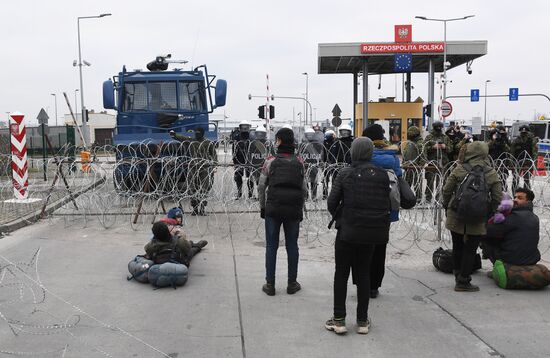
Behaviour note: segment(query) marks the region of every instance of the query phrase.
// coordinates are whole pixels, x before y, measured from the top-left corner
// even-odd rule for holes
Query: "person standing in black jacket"
[[[334,184],[327,201],[328,210],[336,220],[337,235],[335,245],[334,306],[333,317],[325,323],[325,328],[339,334],[347,333],[345,321],[346,315],[346,309],[347,283],[351,269],[357,285],[357,332],[361,334],[367,334],[370,327],[368,312],[370,289],[370,267],[375,245],[382,245],[388,243],[390,224],[390,184],[388,174],[384,169],[374,166],[371,162],[374,148],[373,143],[369,138],[363,137],[354,140],[351,146],[351,166],[341,169],[335,180]]]
[[[515,193],[514,198],[514,205],[510,215],[502,222],[487,225],[487,237],[482,241],[483,252],[493,263],[499,259],[508,264],[520,266],[537,264],[541,258],[540,251],[538,250],[539,236],[539,219],[537,215],[533,213],[533,206],[534,194],[530,189],[524,188],[518,188]]]
[[[288,258],[288,277],[287,294],[293,294],[299,291],[301,287],[297,280],[298,263],[299,259],[298,240],[300,224],[303,218],[304,201],[307,196],[307,187],[304,179],[305,173],[304,162],[300,157],[295,155],[294,134],[292,130],[287,128],[281,128],[276,134],[277,155],[267,158],[262,169],[258,191],[261,213],[261,218],[265,219],[266,245],[266,282],[261,289],[269,296],[275,295],[275,277],[277,252],[279,245],[279,236],[281,225],[284,229],[286,250]]]

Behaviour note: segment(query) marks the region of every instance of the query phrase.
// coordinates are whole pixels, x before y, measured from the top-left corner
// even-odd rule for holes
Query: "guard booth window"
[[[391,143],[399,143],[401,140],[401,127],[402,129],[401,119],[388,119],[389,123],[389,131],[388,138]]]
[[[415,126],[420,129],[421,127],[420,123],[421,119],[420,119],[411,118],[407,119],[407,131],[410,127]]]

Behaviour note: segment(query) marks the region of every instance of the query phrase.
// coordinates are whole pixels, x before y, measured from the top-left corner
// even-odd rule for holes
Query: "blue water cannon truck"
[[[103,83],[103,105],[105,109],[117,110],[115,132],[112,139],[117,150],[117,166],[114,174],[117,190],[143,190],[141,183],[145,182],[148,169],[147,164],[140,165],[130,161],[136,158],[144,159],[171,156],[185,156],[180,145],[169,136],[171,131],[186,136],[193,137],[193,130],[198,127],[202,127],[207,138],[213,141],[218,139],[217,124],[209,122],[209,116],[216,108],[224,106],[226,101],[227,82],[219,78],[213,86],[216,76],[209,74],[205,64],[191,70],[175,69],[168,70],[169,64],[184,64],[188,61],[171,60],[171,54],[158,56],[147,64],[148,71],[137,70],[127,71],[125,65],[119,74]],[[164,168],[158,163],[153,169],[153,175],[160,176]],[[184,175],[180,175],[180,180],[184,180]]]

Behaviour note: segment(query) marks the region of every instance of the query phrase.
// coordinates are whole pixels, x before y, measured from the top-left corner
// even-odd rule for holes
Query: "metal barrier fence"
[[[29,204],[7,202],[13,195],[9,155],[0,156],[0,211],[3,223],[22,218],[32,212],[43,212],[43,217],[62,217],[67,226],[101,225],[106,228],[126,223],[133,229],[146,229],[173,206],[181,206],[185,211],[184,224],[201,234],[213,234],[225,237],[228,229],[235,227],[263,238],[264,221],[259,218],[259,204],[257,198],[257,182],[261,161],[246,161],[240,164],[233,163],[232,149],[236,143],[219,142],[206,149],[193,141],[178,144],[153,145],[149,143],[137,143],[129,147],[102,146],[93,149],[89,171],[83,171],[81,159],[59,154],[80,150],[67,147],[45,162],[39,159],[29,159],[30,174],[29,179],[29,196],[42,200]],[[415,209],[400,211],[400,220],[391,226],[391,245],[403,252],[413,247],[428,251],[438,242],[445,246],[450,242],[449,234],[444,228],[444,217],[439,196],[445,179],[458,163],[453,162],[443,167],[420,156],[414,160],[403,164],[404,175],[420,198]],[[550,184],[545,165],[550,158],[517,160],[506,155],[490,163],[497,171],[506,189],[510,194],[513,187],[528,183],[535,193],[535,211],[541,219],[541,252],[548,252],[550,244],[548,237],[549,224]],[[323,194],[323,187],[329,191],[331,178],[344,164],[310,160],[306,164],[306,177],[310,184],[310,194],[307,200],[301,235],[305,241],[316,241],[331,246],[335,235],[326,227],[330,219]],[[205,204],[207,216],[191,216],[191,199]],[[238,192],[235,182],[236,173],[243,178],[242,197],[237,200]],[[273,145],[265,144],[266,153],[272,152]],[[205,157],[209,151],[216,154],[216,158]],[[302,146],[301,150],[308,150],[307,146]]]

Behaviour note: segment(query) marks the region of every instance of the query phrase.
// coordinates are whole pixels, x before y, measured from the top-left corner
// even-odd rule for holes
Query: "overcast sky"
[[[189,60],[192,65],[207,64],[210,72],[228,81],[227,105],[215,111],[218,116],[224,113],[232,120],[255,119],[261,99],[248,100],[248,94],[262,95],[266,93],[266,74],[269,74],[272,94],[283,96],[302,96],[305,91],[305,72],[309,73],[309,97],[318,121],[331,117],[331,110],[337,102],[343,111],[342,117],[352,117],[352,75],[317,75],[317,49],[319,43],[346,42],[392,42],[395,24],[413,24],[413,41],[443,41],[443,24],[413,19],[416,14],[440,19],[475,14],[474,18],[447,24],[447,40],[488,40],[488,54],[472,63],[473,75],[468,75],[464,66],[449,71],[448,95],[469,95],[470,88],[484,89],[485,80],[490,79],[488,94],[507,94],[510,87],[518,87],[521,93],[550,93],[548,18],[550,3],[542,0],[514,1],[376,1],[261,1],[257,0],[233,1],[145,1],[139,0],[49,1],[28,0],[24,1],[2,1],[0,27],[2,50],[0,54],[0,120],[5,120],[7,111],[22,111],[33,124],[41,107],[47,109],[53,122],[54,98],[50,93],[56,93],[59,117],[68,112],[62,93],[66,91],[73,106],[75,89],[79,88],[78,69],[71,64],[78,56],[76,17],[112,13],[109,18],[81,20],[82,57],[93,65],[84,69],[85,104],[89,109],[102,110],[102,82],[118,73],[124,64],[130,69],[142,68],[158,54],[171,53],[173,58]],[[489,119],[531,120],[535,113],[550,113],[550,102],[545,98],[524,98],[512,103],[505,99],[488,99],[487,110]],[[485,102],[471,103],[467,100],[454,100],[452,119],[469,119],[473,116],[483,116]],[[292,121],[293,113],[304,112],[301,101],[279,99],[275,101],[277,119]],[[377,90],[377,76],[371,76],[371,99],[395,95],[395,75],[385,75],[381,90]],[[413,74],[413,99],[419,96],[427,100],[427,74]],[[435,98],[440,98],[437,87]],[[401,97],[400,86],[396,94]]]

